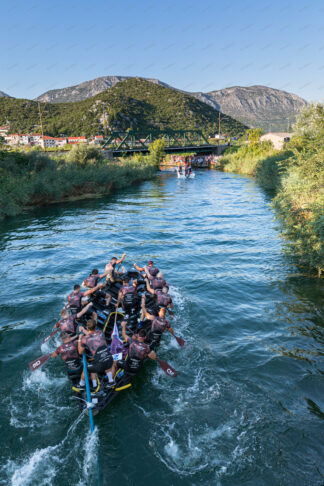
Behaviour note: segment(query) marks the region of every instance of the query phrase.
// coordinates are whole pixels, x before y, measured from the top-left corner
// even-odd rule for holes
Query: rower
[[[76,284],[73,291],[68,297],[68,303],[66,307],[71,310],[72,314],[74,314],[80,311],[82,306],[82,299],[87,296],[91,295],[99,289],[104,287],[104,284],[99,284],[95,286],[95,287],[84,292],[81,292],[80,287],[80,285]]]
[[[147,340],[150,341],[150,345],[151,349],[155,349],[159,345],[163,332],[167,330],[174,336],[174,331],[165,317],[166,313],[166,307],[160,307],[159,309],[158,316],[154,316],[147,311],[145,307],[145,293],[142,299],[142,318],[143,316],[152,321],[150,332],[148,333]]]
[[[122,335],[124,340],[129,344],[128,353],[126,360],[121,360],[114,362],[113,369],[114,377],[116,372],[117,367],[125,370],[128,374],[135,375],[139,371],[142,366],[144,361],[147,357],[153,360],[157,359],[156,358],[156,353],[151,349],[149,345],[145,343],[146,337],[146,332],[143,328],[139,330],[138,334],[135,334],[131,337],[126,334],[126,321],[121,322],[122,331]]]
[[[133,266],[140,272],[144,272],[146,268],[151,276],[154,277],[158,274],[159,270],[158,268],[154,267],[154,262],[151,260],[150,260],[147,267],[140,267],[139,267],[135,262]]]
[[[90,275],[83,281],[82,285],[85,287],[90,288],[90,289],[95,287],[98,283],[98,281],[104,277],[105,275],[105,273],[104,273],[100,275],[98,269],[93,269]]]
[[[78,351],[81,356],[86,351],[87,358],[90,360],[88,364],[88,370],[91,375],[92,384],[96,388],[96,374],[106,374],[109,386],[111,387],[114,383],[112,376],[112,371],[113,359],[108,350],[106,339],[102,331],[96,329],[96,324],[92,319],[88,319],[86,326],[87,328],[84,335],[80,335],[78,341]],[[80,380],[79,387],[84,388],[85,384],[84,377],[84,372],[83,372]]]
[[[147,278],[146,281],[146,285],[147,291],[156,296],[156,302],[158,306],[161,306],[166,308],[167,309],[172,308],[174,307],[171,295],[168,293],[169,289],[170,288],[166,285],[163,286],[162,289],[153,289],[150,285],[150,284]]]
[[[107,285],[118,281],[120,282],[121,281],[119,277],[124,273],[115,271],[115,268],[117,264],[121,264],[125,258],[126,257],[126,253],[125,252],[119,260],[118,261],[117,257],[112,257],[110,261],[105,267],[105,271],[103,275],[104,276],[106,276],[106,283]]]
[[[78,345],[76,340],[76,336],[71,338],[70,334],[63,332],[61,336],[63,343],[50,355],[54,358],[60,355],[67,367],[67,372],[68,376],[71,380],[78,379],[81,375],[83,369],[82,362],[80,356],[78,352]]]
[[[66,308],[62,309],[61,314],[62,319],[58,321],[54,328],[60,328],[61,336],[66,333],[69,337],[77,335],[76,334],[76,328],[77,324],[76,320],[83,316],[89,309],[93,304],[94,303],[90,302],[79,312],[77,314],[71,315],[69,313],[67,309]]]
[[[155,290],[159,289],[162,290],[162,289],[166,284],[166,282],[163,277],[163,273],[159,271],[156,277],[152,277],[146,269],[146,275],[147,277],[150,281],[150,286]]]
[[[130,280],[127,276],[123,278],[123,284],[119,291],[118,300],[121,302],[125,313],[128,314],[133,310],[136,304],[137,296],[137,281],[135,278],[130,286]]]

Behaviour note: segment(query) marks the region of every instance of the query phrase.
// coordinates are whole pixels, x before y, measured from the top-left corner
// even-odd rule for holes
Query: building
[[[23,145],[28,145],[30,142],[30,135],[28,134],[19,134],[19,143]]]
[[[70,144],[87,143],[87,140],[85,136],[81,136],[79,137],[68,137],[68,143]]]
[[[56,147],[61,147],[67,144],[67,140],[66,137],[58,137],[54,138],[56,146],[55,144]]]
[[[0,136],[4,136],[7,135],[8,131],[10,127],[9,125],[4,125],[6,126],[0,126]]]
[[[56,146],[56,143],[55,138],[47,136],[43,136],[40,141],[40,145],[44,148],[51,148]]]
[[[30,134],[30,141],[31,145],[41,145],[41,141],[42,137],[41,134]]]
[[[289,142],[291,137],[291,133],[285,132],[270,132],[266,134],[265,134],[260,137],[260,141],[271,141],[275,149],[280,150],[284,147],[285,143]]]
[[[7,144],[12,146],[13,145],[18,145],[19,141],[19,134],[16,133],[16,134],[5,135],[4,137]]]
[[[95,136],[92,142],[92,144],[97,145],[99,145],[103,143],[104,141],[104,137],[102,135],[99,135]]]

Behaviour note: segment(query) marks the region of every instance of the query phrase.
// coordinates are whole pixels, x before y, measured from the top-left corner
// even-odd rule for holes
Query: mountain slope
[[[307,106],[307,102],[303,99],[294,94],[264,86],[240,87],[237,86],[229,88],[203,93],[193,93],[198,98],[218,110],[231,116],[252,127],[260,127],[267,131],[287,131],[296,120],[296,116],[300,114],[303,108]]]
[[[132,129],[141,130],[164,129],[176,130],[187,129],[201,129],[207,135],[213,135],[218,129],[218,111],[193,97],[167,87],[161,86],[140,78],[130,78],[95,96],[82,101],[71,103],[47,103],[42,105],[44,132],[51,136],[66,135],[83,135],[87,136],[102,133],[111,130],[123,130]],[[0,98],[0,124],[10,122],[10,132],[28,132],[39,130],[39,123],[37,102],[28,100],[18,100],[6,98]],[[223,132],[233,135],[242,135],[246,128],[243,124],[226,115],[221,114],[221,124]]]
[[[35,99],[37,101],[49,102],[53,103],[81,101],[94,96],[114,86],[119,82],[134,78],[126,76],[104,76],[70,87],[51,90],[44,93]],[[167,87],[169,87],[168,85],[156,79],[147,79],[147,81]],[[140,79],[146,79],[145,77]]]
[[[11,96],[7,94],[2,91],[0,91],[0,99],[2,97],[6,97],[11,98]]]
[[[307,105],[306,101],[296,95],[284,91],[263,86],[242,87],[236,86],[204,93],[202,92],[192,93],[188,93],[178,90],[179,91],[193,96],[217,110],[234,118],[251,127],[260,127],[267,131],[275,131],[286,130],[291,127],[302,110]],[[53,103],[62,102],[71,102],[84,100],[102,92],[109,88],[113,87],[116,83],[135,78],[123,76],[105,76],[70,87],[59,89],[49,91],[39,96],[36,100]],[[166,84],[156,79],[146,79],[150,82],[174,89]]]

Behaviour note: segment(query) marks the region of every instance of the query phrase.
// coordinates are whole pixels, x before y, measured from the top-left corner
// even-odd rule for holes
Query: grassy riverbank
[[[267,189],[274,191],[273,206],[282,224],[282,234],[286,242],[285,250],[300,265],[312,271],[316,270],[319,276],[323,273],[324,267],[324,105],[310,106],[295,126],[295,135],[287,151],[275,151],[268,142],[262,143],[258,142],[229,151],[225,155],[222,161],[222,170],[229,172],[234,172],[254,176],[261,185]]]
[[[137,157],[111,162],[104,159],[100,150],[94,147],[86,147],[80,146],[73,149],[68,155],[60,156],[50,156],[37,151],[25,152],[14,152],[0,151],[0,219],[9,216],[14,216],[20,213],[28,207],[39,206],[51,203],[78,199],[106,194],[131,184],[153,177],[158,167],[160,154],[154,147],[149,156],[143,157]]]

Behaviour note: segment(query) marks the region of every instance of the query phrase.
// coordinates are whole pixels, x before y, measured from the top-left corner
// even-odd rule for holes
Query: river
[[[194,180],[178,180],[172,175],[159,175],[153,180],[104,198],[49,206],[3,222],[0,226],[1,290],[0,367],[1,385],[0,433],[1,485],[97,485],[99,473],[101,485],[119,486],[210,485],[223,486],[324,485],[324,471],[323,286],[322,281],[299,275],[283,254],[269,197],[249,178],[212,171],[200,171]],[[127,251],[126,266],[152,259],[165,272],[175,303],[176,318],[172,326],[188,343],[182,350],[170,335],[166,336],[158,354],[180,372],[176,379],[170,379],[151,362],[129,390],[122,393],[96,420],[96,433],[90,438],[88,417],[80,415],[76,401],[71,398],[70,387],[61,359],[51,360],[40,370],[31,375],[28,362],[60,345],[58,338],[42,346],[41,339],[50,332],[68,293],[96,266],[101,270],[112,255],[119,255]]]

